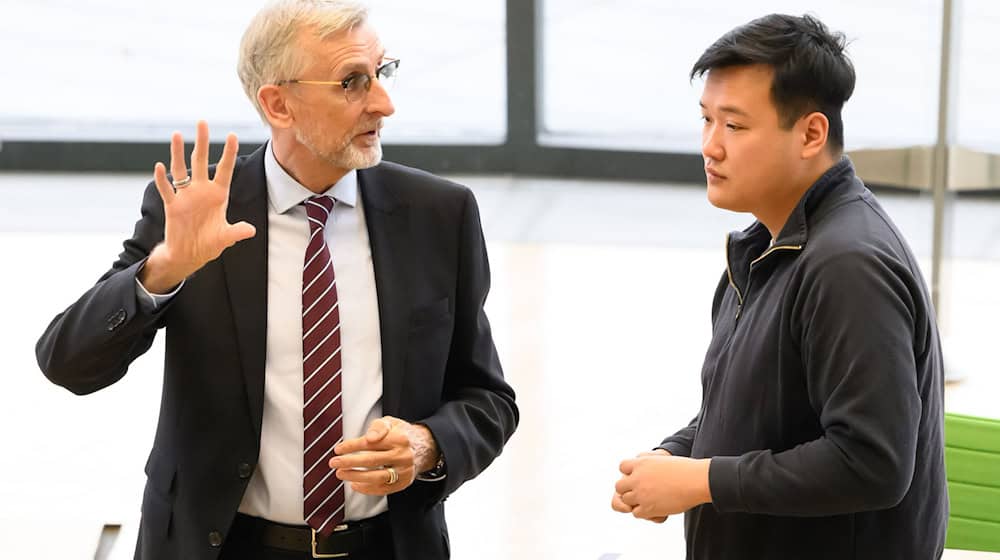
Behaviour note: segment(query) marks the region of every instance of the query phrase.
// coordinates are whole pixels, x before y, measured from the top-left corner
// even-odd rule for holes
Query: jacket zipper
[[[725,250],[728,282],[735,292],[738,299],[737,309],[734,321],[738,321],[743,305],[743,295],[733,281],[729,257],[729,243],[731,234],[727,233],[725,239]]]
[[[802,245],[783,245],[781,246],[772,246],[760,256],[752,261],[751,260],[750,267],[751,272],[754,265],[759,262],[770,254],[779,250],[802,250]]]
[[[733,281],[729,259],[729,244],[730,234],[726,234],[725,250],[727,269],[727,277],[730,285],[736,293],[738,298],[738,303],[734,323],[739,320],[744,304],[744,297]],[[751,262],[748,274],[748,287],[750,278],[754,266],[772,253],[782,250],[789,250],[802,251],[802,245],[779,245],[771,247],[758,257]]]

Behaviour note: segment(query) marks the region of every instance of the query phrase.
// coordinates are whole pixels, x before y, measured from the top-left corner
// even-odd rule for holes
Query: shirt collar
[[[265,153],[264,164],[269,202],[275,211],[282,214],[306,200],[317,195],[296,181],[279,163],[274,155],[272,145],[269,141]],[[358,194],[357,170],[351,170],[322,194],[333,197],[341,204],[345,204],[352,207],[356,206]]]

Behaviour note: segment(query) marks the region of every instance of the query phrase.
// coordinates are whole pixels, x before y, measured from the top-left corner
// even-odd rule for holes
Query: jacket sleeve
[[[908,491],[914,471],[918,426],[921,410],[916,367],[916,338],[923,329],[916,327],[929,320],[920,279],[907,264],[884,254],[856,251],[835,255],[816,265],[812,274],[802,274],[799,292],[791,296],[791,336],[799,341],[810,403],[821,423],[823,436],[784,451],[753,451],[738,457],[713,457],[709,477],[713,501],[718,510],[782,515],[823,516],[889,508],[899,503]]]
[[[478,208],[472,193],[467,191],[460,234],[458,281],[455,308],[455,326],[444,381],[444,405],[434,414],[418,422],[430,428],[446,461],[447,477],[435,482],[418,482],[417,486],[431,502],[438,502],[453,492],[462,484],[478,475],[497,457],[517,426],[519,418],[514,391],[505,381],[484,307],[490,283],[490,272]]]
[[[667,451],[672,455],[682,457],[690,457],[695,435],[696,434],[700,418],[700,413],[685,427],[681,429],[674,434],[664,439],[655,449],[661,449]]]
[[[136,276],[152,248],[163,239],[163,205],[155,185],[150,182],[145,191],[141,208],[141,218],[136,224],[132,238],[124,242],[124,249],[109,271],[74,303],[53,319],[36,344],[36,359],[43,373],[53,382],[77,394],[91,393],[114,383],[124,376],[131,362],[151,347],[159,321],[170,306],[169,302],[155,309],[141,305],[137,298]]]

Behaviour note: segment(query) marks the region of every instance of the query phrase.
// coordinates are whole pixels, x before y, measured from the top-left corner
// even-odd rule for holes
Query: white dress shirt
[[[315,195],[296,181],[277,162],[269,142],[265,156],[265,169],[268,197],[268,288],[264,401],[259,461],[238,510],[243,513],[287,524],[305,525],[303,510],[303,399],[301,298],[304,257],[310,233],[306,210],[300,203]],[[341,324],[343,427],[345,440],[362,436],[372,421],[382,416],[382,372],[380,327],[373,263],[363,207],[360,200],[356,171],[351,171],[324,193],[337,201],[324,231],[335,271]],[[367,518],[388,510],[386,498],[355,493],[345,484],[346,521]],[[140,300],[156,308],[181,288],[165,296],[151,294],[139,283]]]
[[[315,195],[296,181],[279,165],[269,143],[265,156],[265,170],[268,194],[268,292],[264,408],[259,461],[239,509],[243,513],[283,523],[303,525],[303,432],[302,287],[303,263],[310,233],[306,210],[300,203]],[[345,439],[360,437],[372,421],[382,416],[382,375],[380,327],[373,264],[363,207],[360,201],[356,171],[351,171],[324,193],[337,200],[324,231],[336,276],[341,326],[343,426]],[[387,510],[386,498],[355,493],[346,485],[346,520],[367,518]]]

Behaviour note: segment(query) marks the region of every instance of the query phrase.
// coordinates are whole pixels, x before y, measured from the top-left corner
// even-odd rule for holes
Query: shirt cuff
[[[135,280],[136,286],[136,293],[141,309],[147,313],[152,313],[165,304],[176,295],[183,286],[186,280],[182,281],[176,288],[167,294],[154,294],[148,291],[139,279],[138,275],[144,267],[140,267],[137,271]]]
[[[428,471],[422,473],[418,473],[415,478],[416,480],[426,482],[437,482],[445,479],[447,475],[447,468],[442,455],[435,466]]]
[[[414,478],[418,481],[425,482],[437,482],[446,479],[447,474],[441,474],[435,477],[430,477],[423,474],[419,474]]]

